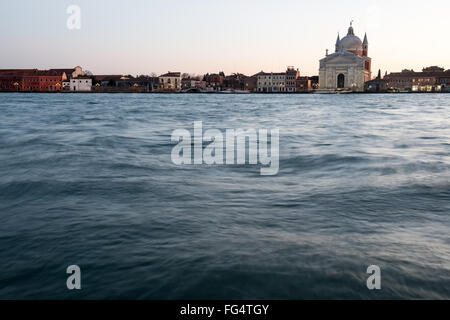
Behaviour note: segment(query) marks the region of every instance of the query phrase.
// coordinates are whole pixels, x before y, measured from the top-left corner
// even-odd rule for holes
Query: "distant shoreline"
[[[12,94],[10,93],[19,94],[86,94],[109,94],[113,95],[118,94],[132,94],[147,95],[151,94],[172,95],[239,95],[243,96],[250,95],[286,95],[284,96],[296,95],[349,95],[347,94],[353,95],[357,94],[358,95],[364,94],[371,95],[384,94],[384,95],[407,94],[449,94],[450,92],[340,92],[330,92],[326,93],[320,92],[308,92],[288,93],[284,92],[276,93],[250,92],[252,93],[229,93],[211,92],[207,93],[195,92],[188,93],[178,92],[132,92],[128,91],[116,92],[89,92],[85,91],[63,92],[39,92],[23,91],[17,92],[9,91],[0,91],[0,94]]]

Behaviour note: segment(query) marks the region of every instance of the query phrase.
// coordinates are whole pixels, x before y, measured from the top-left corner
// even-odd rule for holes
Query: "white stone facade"
[[[88,78],[79,77],[70,80],[70,91],[77,92],[88,92],[92,90],[92,79]]]
[[[363,92],[365,82],[370,80],[370,75],[365,69],[365,65],[366,59],[348,52],[340,52],[327,57],[320,62],[319,79],[319,85],[320,89],[336,90],[339,89],[349,89],[358,92]]]
[[[257,91],[260,92],[274,93],[281,92],[285,92],[286,82],[286,73],[266,73],[260,72],[257,77]]]
[[[364,92],[365,86],[365,82],[371,80],[371,59],[368,55],[368,47],[367,34],[364,39],[364,42],[354,35],[354,31],[352,26],[350,26],[347,36],[341,40],[339,35],[336,44],[336,52],[327,56],[320,60],[319,79],[319,85],[320,91],[330,91],[343,90],[357,92]]]

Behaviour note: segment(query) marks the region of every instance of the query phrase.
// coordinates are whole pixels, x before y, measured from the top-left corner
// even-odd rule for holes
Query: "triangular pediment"
[[[363,58],[358,56],[350,53],[348,54],[337,53],[328,56],[325,58],[321,60],[321,62],[330,63],[342,64],[349,63],[355,63],[360,62],[365,59]]]

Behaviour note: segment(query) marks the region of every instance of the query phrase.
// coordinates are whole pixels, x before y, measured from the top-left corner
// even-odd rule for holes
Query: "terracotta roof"
[[[25,74],[28,76],[62,76],[62,73],[56,71],[48,70],[38,70],[30,74]]]
[[[388,74],[385,78],[396,77],[435,77],[446,76],[450,76],[450,72],[446,71],[426,72],[417,72],[409,70],[405,70],[401,72],[396,72]]]
[[[0,75],[7,76],[5,75],[14,76],[14,75],[21,76],[62,76],[64,73],[59,72],[51,70],[47,70],[29,69],[19,69],[13,70],[15,69],[10,69],[8,70],[0,70]]]
[[[70,75],[74,72],[75,72],[75,68],[66,68],[64,69],[50,69],[50,71],[56,71],[54,72],[64,73],[62,72],[67,73],[65,74],[69,76]]]
[[[158,77],[144,76],[140,76],[138,77],[133,79],[133,80],[142,81],[156,81],[156,82],[158,81]]]
[[[79,79],[84,80],[93,79],[89,76],[79,76],[75,78],[72,78],[72,80],[77,80]]]
[[[0,69],[0,75],[14,75],[21,74],[21,75],[25,73],[31,73],[39,70],[35,69]]]
[[[268,73],[261,71],[261,72],[255,75],[256,76],[263,76],[278,75],[285,75],[284,71],[283,73]]]
[[[119,80],[124,76],[120,75],[94,75],[94,79],[99,81],[112,80]]]

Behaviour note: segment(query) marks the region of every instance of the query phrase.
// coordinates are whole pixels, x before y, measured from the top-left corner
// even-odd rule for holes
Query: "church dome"
[[[348,35],[341,40],[341,45],[344,50],[362,50],[362,42],[360,38],[354,35]]]
[[[349,51],[359,51],[363,50],[363,44],[362,40],[358,37],[354,35],[354,30],[352,26],[350,26],[347,36],[346,36],[340,40],[340,45],[341,49]]]

